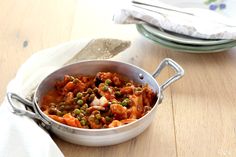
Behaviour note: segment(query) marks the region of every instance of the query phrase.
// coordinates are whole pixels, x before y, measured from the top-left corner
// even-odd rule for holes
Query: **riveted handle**
[[[154,78],[158,77],[161,72],[165,67],[169,66],[173,69],[175,70],[175,74],[168,79],[161,85],[160,86],[161,93],[164,90],[170,85],[179,79],[184,75],[184,71],[182,67],[174,61],[173,60],[169,58],[165,58],[159,65],[155,71],[152,75]]]
[[[37,108],[36,107],[34,103],[26,99],[25,99],[14,93],[9,92],[8,94],[7,92],[7,97],[8,101],[12,108],[13,109],[13,113],[17,114],[18,115],[23,116],[23,115],[31,118],[35,120],[38,120],[43,123],[41,125],[47,129],[51,128],[50,127],[50,123],[40,116],[40,115]],[[21,103],[26,107],[28,106],[29,107],[33,108],[33,111],[30,111],[25,109],[21,109],[21,108],[16,106],[13,101],[14,100],[16,100]]]

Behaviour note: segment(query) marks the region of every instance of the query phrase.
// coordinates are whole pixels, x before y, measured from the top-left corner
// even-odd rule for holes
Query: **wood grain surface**
[[[139,35],[134,25],[117,25],[112,22],[113,11],[117,6],[115,1],[104,0],[96,1],[88,0],[84,1],[80,0],[26,0],[22,1],[6,0],[0,0],[0,73],[1,77],[0,90],[0,102],[5,98],[7,84],[13,79],[20,65],[26,61],[31,55],[39,50],[57,45],[63,42],[76,39],[89,38],[101,38],[99,37],[124,39],[132,42],[131,47],[113,59],[126,61],[139,66],[152,73],[163,58],[169,57],[179,63],[185,70],[185,75],[182,79],[168,87],[164,92],[164,100],[159,106],[156,116],[150,127],[139,136],[127,142],[118,145],[105,147],[88,147],[71,144],[63,141],[52,135],[52,137],[65,156],[72,157],[76,156],[91,157],[121,157],[125,156],[134,157],[152,156],[161,157],[236,157],[236,92],[236,49],[232,49],[226,52],[203,54],[192,54],[177,52],[161,47]],[[160,83],[164,81],[172,75],[171,69],[166,69],[157,79]]]

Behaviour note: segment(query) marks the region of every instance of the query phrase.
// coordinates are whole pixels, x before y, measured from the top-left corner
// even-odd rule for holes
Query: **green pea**
[[[65,108],[65,106],[63,105],[61,105],[57,108],[61,111],[63,111]]]
[[[82,112],[78,109],[75,109],[74,112],[77,116],[78,115]]]
[[[95,94],[91,94],[89,97],[89,101],[93,101],[95,97]]]
[[[82,105],[84,103],[83,100],[80,99],[76,102],[80,105]]]
[[[127,106],[128,105],[127,102],[121,102],[122,107],[123,106]]]
[[[69,76],[70,81],[73,81],[75,78],[73,76]]]
[[[97,93],[98,92],[98,88],[96,86],[93,90],[94,93]]]
[[[111,118],[108,116],[106,116],[105,119],[108,123],[109,122],[111,121]]]
[[[79,81],[78,77],[77,79],[76,77],[73,81],[74,84],[77,84]]]
[[[142,91],[142,88],[141,87],[137,87],[136,90],[137,91]]]
[[[117,91],[121,90],[117,87],[114,87],[115,92],[116,91]]]
[[[142,93],[142,91],[140,91],[136,90],[135,93],[135,95],[141,95]]]
[[[80,113],[79,116],[80,117],[83,119],[84,115],[83,113]]]
[[[51,107],[55,107],[57,105],[54,103],[50,103],[49,106]]]
[[[81,113],[82,112],[85,114],[87,107],[88,109],[88,104],[84,104],[80,109],[81,109]]]
[[[111,104],[115,104],[119,102],[115,101],[114,99],[111,103]]]
[[[78,99],[81,99],[83,95],[81,92],[78,92],[76,96]]]
[[[86,125],[86,120],[83,119],[80,121],[81,125],[84,125],[82,126]]]
[[[120,97],[121,96],[121,92],[120,91],[116,91],[115,94],[116,97]]]
[[[127,98],[125,99],[121,102],[122,107],[123,106],[127,106],[129,102],[129,99]]]
[[[99,119],[97,120],[101,119],[101,115],[100,114],[97,114],[95,115],[96,119]]]
[[[129,102],[131,100],[128,98],[126,98],[123,100]]]
[[[105,91],[109,90],[108,89],[108,86],[104,85],[106,86],[103,86],[102,90]]]
[[[94,115],[90,115],[92,116],[89,116],[89,121],[94,121],[95,119]]]
[[[113,82],[109,79],[106,79],[105,82],[106,85],[109,85]]]
[[[133,85],[129,82],[130,83],[126,83],[126,86],[129,86]]]
[[[81,107],[85,110],[88,108],[88,104],[85,104]]]
[[[91,88],[88,88],[87,91],[87,93],[91,94],[93,91]]]

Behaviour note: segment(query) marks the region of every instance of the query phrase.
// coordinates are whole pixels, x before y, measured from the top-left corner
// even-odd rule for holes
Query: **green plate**
[[[158,37],[154,35],[150,32],[149,32],[144,28],[142,24],[137,24],[136,27],[139,33],[140,33],[147,38],[159,44],[177,51],[193,53],[211,53],[224,51],[229,49],[235,46],[236,46],[236,42],[234,39],[233,41],[221,44],[213,45],[188,45],[175,42]]]
[[[194,45],[214,45],[227,43],[232,41],[234,40],[209,40],[205,39],[195,38],[188,36],[180,34],[173,32],[168,31],[154,27],[150,25],[142,25],[143,29],[144,29],[149,32],[156,36],[161,38],[167,40],[183,44]]]

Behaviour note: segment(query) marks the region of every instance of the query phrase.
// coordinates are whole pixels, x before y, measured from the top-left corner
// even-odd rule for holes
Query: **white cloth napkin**
[[[82,58],[86,56],[85,50],[92,51],[93,48],[97,49],[95,45],[102,48],[102,45],[106,45],[105,46],[106,51],[116,49],[117,52],[110,53],[108,56],[100,54],[100,60],[102,55],[104,59],[105,58],[109,58],[113,56],[130,46],[130,42],[122,42],[121,40],[111,39],[93,40],[85,39],[83,40],[73,41],[60,45],[56,47],[43,50],[36,53],[31,56],[20,68],[17,73],[15,78],[10,82],[7,88],[7,91],[16,93],[23,97],[26,97],[32,94],[38,83],[50,73],[55,70],[66,64],[70,61],[76,61],[78,54],[83,57]],[[60,157],[64,156],[60,150],[48,134],[48,133],[41,128],[31,119],[25,116],[14,115],[11,111],[12,110],[6,98],[3,102],[0,107],[0,122],[1,126],[0,137],[0,156],[3,157]],[[22,104],[15,102],[15,105],[23,109],[25,108]],[[96,52],[87,57],[91,59],[95,57]],[[92,49],[87,49],[88,45],[92,45]],[[104,40],[104,43],[100,42]]]
[[[119,10],[115,13],[113,19],[115,23],[123,24],[142,23],[147,23],[170,31],[190,36],[195,37],[209,39],[236,39],[236,25],[235,20],[230,19],[220,14],[204,9],[191,8],[185,9],[179,8],[165,4],[157,0],[134,0],[145,4],[152,5],[152,6],[143,5],[137,4],[130,2],[124,6]],[[151,7],[153,6],[159,6],[157,7]]]

